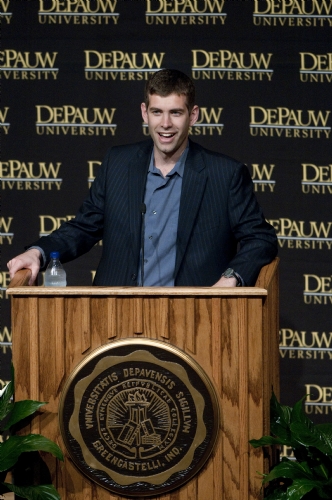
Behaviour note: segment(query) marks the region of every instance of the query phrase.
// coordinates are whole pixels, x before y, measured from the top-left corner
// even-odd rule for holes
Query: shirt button
[[[153,214],[157,214],[156,210],[153,210],[152,214],[153,212]]]
[[[154,238],[153,237],[151,234],[149,237],[150,240]]]
[[[134,281],[135,281],[137,277],[136,274],[132,274],[131,276],[131,280]]]

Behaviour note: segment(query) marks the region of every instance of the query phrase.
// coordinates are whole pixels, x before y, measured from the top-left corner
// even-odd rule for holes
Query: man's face
[[[155,146],[155,152],[164,158],[170,158],[174,156],[176,160],[186,147],[189,128],[198,120],[198,106],[194,106],[190,113],[186,105],[186,96],[182,94],[180,95],[174,93],[164,97],[154,94],[149,96],[149,105],[147,109],[144,102],[141,106],[142,115],[144,122],[148,124],[149,131]]]

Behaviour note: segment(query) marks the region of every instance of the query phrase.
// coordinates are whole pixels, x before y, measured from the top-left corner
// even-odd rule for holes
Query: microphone
[[[141,234],[141,285],[143,288],[144,284],[144,246],[145,226],[145,222],[146,206],[144,202],[140,204],[140,211],[142,219]]]

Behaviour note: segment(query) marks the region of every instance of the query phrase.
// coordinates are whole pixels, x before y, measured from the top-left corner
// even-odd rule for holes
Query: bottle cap
[[[60,255],[58,251],[55,251],[50,253],[50,258],[53,259],[59,259],[59,255]]]

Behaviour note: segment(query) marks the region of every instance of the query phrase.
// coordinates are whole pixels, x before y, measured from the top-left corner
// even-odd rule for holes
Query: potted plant
[[[314,424],[306,415],[303,408],[303,398],[295,404],[293,408],[279,404],[273,393],[270,404],[271,414],[271,436],[265,436],[257,440],[251,440],[250,444],[254,447],[277,445],[284,445],[293,448],[294,459],[285,457],[273,467],[269,473],[263,476],[262,485],[269,483],[264,492],[264,498],[271,500],[298,500],[303,499],[307,500],[332,499],[332,424]]]
[[[10,491],[14,492],[18,497],[34,500],[59,500],[60,496],[52,484],[48,484],[20,486],[4,482],[8,472],[15,470],[15,466],[23,453],[40,451],[49,452],[58,459],[63,460],[63,455],[59,447],[53,442],[47,438],[37,434],[31,434],[23,436],[13,434],[13,427],[19,422],[33,414],[42,406],[47,403],[29,400],[15,402],[11,401],[14,393],[14,371],[12,367],[12,379],[0,393],[0,433],[3,439],[0,443],[0,494]]]

